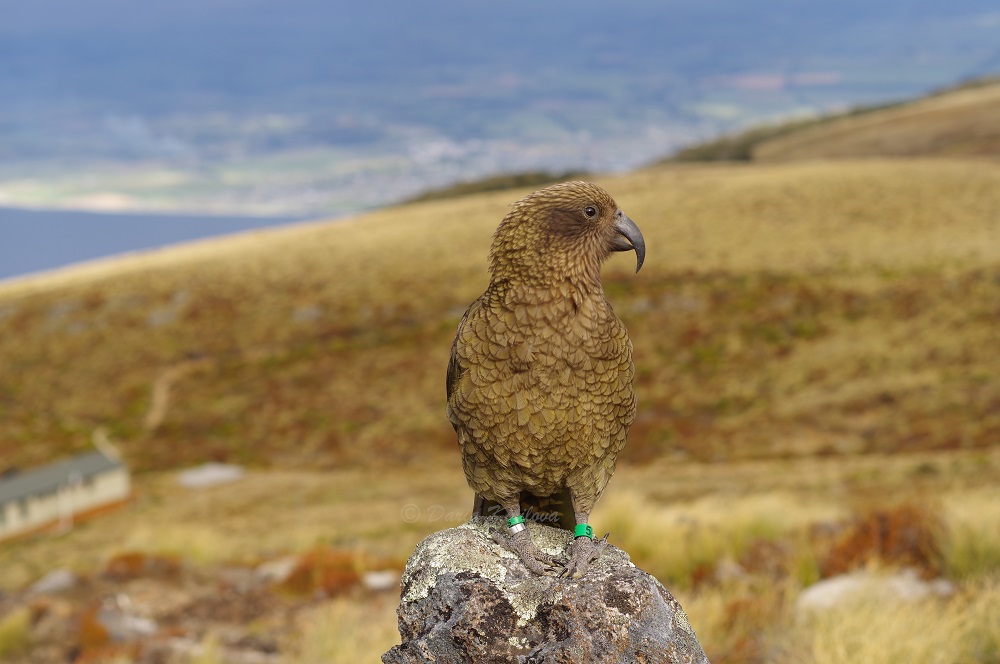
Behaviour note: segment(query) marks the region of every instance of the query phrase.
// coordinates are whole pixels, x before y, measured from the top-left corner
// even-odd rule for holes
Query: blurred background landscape
[[[0,541],[0,662],[373,662],[394,643],[399,571],[422,536],[463,522],[472,506],[451,428],[444,415],[444,372],[452,336],[466,305],[485,288],[489,237],[511,202],[551,180],[584,176],[605,186],[648,238],[647,264],[637,277],[621,256],[604,268],[605,289],[635,343],[639,413],[618,471],[592,520],[678,597],[713,662],[1000,662],[1000,187],[1000,12],[991,1],[848,3],[823,8],[799,2],[565,2],[497,7],[459,3],[182,2],[153,6],[109,0],[23,4],[0,0],[0,275],[0,388],[0,471],[24,471],[98,447],[116,450],[133,476],[129,504],[62,530]],[[183,473],[209,463],[234,472],[214,486],[190,484]],[[850,600],[815,600],[826,582],[860,587]]]
[[[396,0],[337,6],[315,0],[279,4],[262,0],[186,1],[140,7],[124,0],[4,2],[0,32],[0,206],[315,217],[334,216],[387,204],[458,180],[526,170],[620,171],[649,163],[683,146],[752,124],[899,100],[1000,70],[1000,14],[991,0],[847,2],[811,7],[798,0],[761,3],[627,0],[612,11],[596,0],[517,4],[503,8],[445,0],[417,5]]]

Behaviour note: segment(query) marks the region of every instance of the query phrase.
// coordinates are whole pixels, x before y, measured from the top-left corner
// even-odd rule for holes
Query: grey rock
[[[79,580],[77,576],[71,571],[64,568],[60,568],[50,572],[33,584],[28,590],[28,595],[49,595],[58,594],[69,590],[76,586]]]
[[[140,616],[134,613],[130,598],[123,593],[105,598],[96,615],[97,620],[107,631],[111,639],[116,642],[131,642],[155,634],[158,629],[157,623],[151,619]]]
[[[916,570],[907,568],[892,574],[879,575],[863,570],[837,576],[820,581],[803,590],[796,602],[797,612],[801,615],[827,610],[853,603],[874,602],[885,604],[895,601],[911,602],[930,597],[948,597],[955,593],[955,586],[944,578],[927,581],[921,579]]]
[[[298,557],[292,556],[287,556],[260,564],[255,570],[255,573],[258,578],[268,583],[281,584],[287,580],[295,569],[299,561]]]
[[[532,576],[516,556],[494,542],[489,535],[490,528],[499,530],[504,525],[499,518],[477,518],[459,527],[437,532],[420,543],[410,558],[402,578],[401,602],[397,612],[401,643],[382,655],[384,664],[484,662],[555,663],[586,662],[649,662],[677,664],[707,664],[707,659],[686,616],[676,599],[652,576],[634,566],[626,553],[610,544],[582,580]],[[572,539],[571,533],[535,523],[528,524],[535,544],[552,555],[564,555]]]
[[[386,591],[391,589],[397,587],[400,581],[400,573],[396,570],[380,570],[365,572],[361,577],[362,584],[367,590],[375,592]]]
[[[177,476],[177,481],[181,486],[191,489],[200,489],[233,482],[243,478],[245,471],[241,466],[212,462],[179,472]]]

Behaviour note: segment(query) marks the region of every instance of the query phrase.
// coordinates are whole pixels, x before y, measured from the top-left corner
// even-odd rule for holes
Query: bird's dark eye
[[[593,206],[588,206],[584,208],[585,215],[589,218],[594,218],[597,214],[597,208]]]

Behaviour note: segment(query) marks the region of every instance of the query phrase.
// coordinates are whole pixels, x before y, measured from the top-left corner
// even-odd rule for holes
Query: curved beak
[[[616,220],[613,227],[615,234],[610,246],[612,251],[635,251],[637,256],[637,264],[636,273],[640,270],[643,264],[645,256],[645,244],[643,235],[635,223],[620,210],[616,214]]]

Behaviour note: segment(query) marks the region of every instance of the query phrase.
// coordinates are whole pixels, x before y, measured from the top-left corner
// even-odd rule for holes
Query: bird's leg
[[[584,576],[592,563],[597,561],[605,547],[608,535],[594,541],[592,529],[588,523],[589,516],[589,512],[575,512],[577,525],[574,532],[575,536],[570,546],[570,560],[560,575],[569,578],[580,578]]]
[[[503,534],[497,531],[491,531],[491,535],[494,541],[512,552],[517,554],[529,571],[538,575],[552,575],[556,573],[555,565],[558,565],[557,558],[544,552],[534,544],[520,511],[519,500],[515,499],[513,503],[503,505],[508,516],[507,525],[508,534]]]

